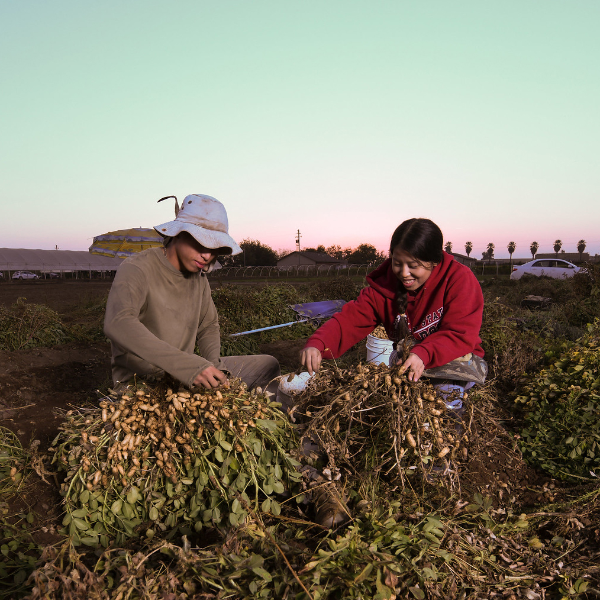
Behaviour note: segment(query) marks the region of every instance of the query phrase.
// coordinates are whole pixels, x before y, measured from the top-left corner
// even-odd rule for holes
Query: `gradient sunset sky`
[[[540,242],[539,252],[550,252],[557,237],[569,253],[583,237],[591,254],[600,253],[600,4],[597,0],[557,1],[358,1],[348,0],[160,1],[0,0],[1,127],[0,176],[2,247],[86,250],[95,235],[118,229],[159,224],[174,217],[172,202],[155,203],[161,196],[206,192],[227,206],[232,237],[257,239],[277,249],[294,249],[295,232],[300,229],[302,246],[371,244],[386,251],[392,231],[402,220],[419,215],[436,221],[457,252],[464,252],[464,242],[472,240],[477,259],[491,241],[498,257],[507,257],[506,243],[517,242],[515,257],[527,257],[532,240]]]

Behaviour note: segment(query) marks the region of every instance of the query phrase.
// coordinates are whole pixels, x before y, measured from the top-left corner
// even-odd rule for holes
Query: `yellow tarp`
[[[112,231],[94,238],[93,243],[89,249],[89,253],[120,258],[125,258],[135,253],[149,248],[162,246],[163,242],[163,237],[158,234],[154,229],[146,228],[131,228],[131,229]]]

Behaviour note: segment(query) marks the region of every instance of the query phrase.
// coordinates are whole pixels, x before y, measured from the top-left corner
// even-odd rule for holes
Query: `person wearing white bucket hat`
[[[228,233],[228,220],[225,208],[222,203],[210,196],[198,194],[192,194],[185,198],[180,209],[176,208],[176,219],[153,227],[159,234],[166,238],[174,238],[183,232],[189,233],[204,248],[216,250],[214,257],[218,254],[237,255],[243,251]]]
[[[227,214],[224,205],[210,195],[194,194],[186,196],[180,208],[175,197],[175,220],[155,226],[156,231],[164,237],[164,246],[143,251],[126,259],[118,269],[107,302],[104,326],[104,332],[111,341],[113,382],[116,390],[124,387],[135,377],[155,381],[167,373],[189,387],[199,386],[216,388],[227,380],[226,372],[241,379],[250,387],[265,386],[280,375],[279,363],[274,357],[266,355],[220,357],[220,333],[217,313],[206,274],[212,270],[218,255],[239,254],[242,250],[229,234]]]

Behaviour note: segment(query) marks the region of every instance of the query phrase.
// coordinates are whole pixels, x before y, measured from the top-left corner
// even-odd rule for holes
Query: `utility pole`
[[[298,266],[300,266],[301,259],[300,254],[300,242],[301,234],[299,229],[298,228],[295,240],[297,252],[298,252],[297,256],[298,262]]]

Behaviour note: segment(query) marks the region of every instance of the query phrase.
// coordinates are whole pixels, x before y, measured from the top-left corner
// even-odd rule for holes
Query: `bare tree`
[[[535,259],[535,255],[536,255],[539,248],[539,245],[537,241],[533,241],[530,246],[530,251],[532,255],[532,259]]]
[[[560,239],[556,239],[554,243],[553,248],[556,254],[556,257],[558,257],[558,254],[561,249],[562,245],[562,241]]]
[[[465,249],[467,256],[469,258],[471,251],[472,253],[473,245],[471,241],[467,241],[465,244]]]
[[[452,243],[451,241],[447,241],[444,247],[444,249],[448,254],[452,254]]]
[[[580,262],[582,262],[582,255],[585,250],[586,246],[586,241],[582,239],[578,241],[577,248],[577,249],[580,255]]]
[[[512,256],[516,249],[516,244],[514,241],[510,241],[507,246],[508,251],[510,256],[510,269],[512,272]]]

